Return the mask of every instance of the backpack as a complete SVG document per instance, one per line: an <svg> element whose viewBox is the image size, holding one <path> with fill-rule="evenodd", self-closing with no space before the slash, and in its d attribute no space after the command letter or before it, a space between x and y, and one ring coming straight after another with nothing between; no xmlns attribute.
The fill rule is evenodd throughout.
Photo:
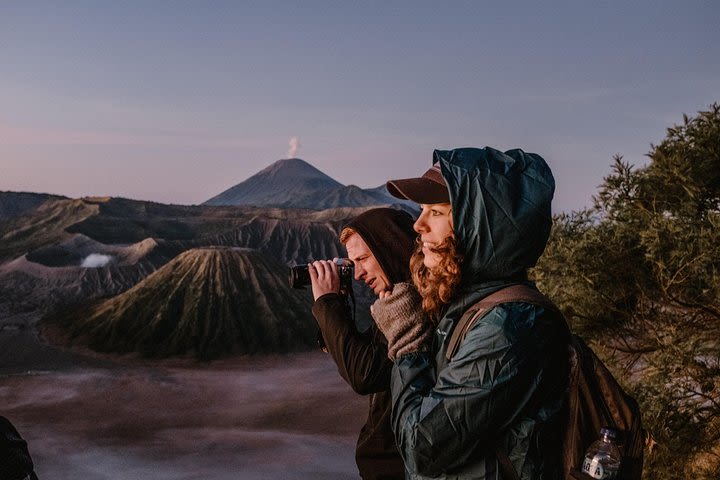
<svg viewBox="0 0 720 480"><path fill-rule="evenodd" d="M635 399L625 393L608 369L579 336L572 334L569 346L569 381L566 393L566 416L563 435L563 478L567 480L590 478L579 471L585 451L598 437L600 429L606 426L620 431L620 448L623 459L617 480L640 480L642 473L645 434L641 424L641 413ZM445 357L451 360L465 336L475 322L499 304L515 302L528 303L545 307L554 311L565 322L558 308L545 296L529 286L519 284L506 287L482 299L468 309L453 329ZM504 477L509 480L520 480L505 451L499 448L495 451Z"/></svg>

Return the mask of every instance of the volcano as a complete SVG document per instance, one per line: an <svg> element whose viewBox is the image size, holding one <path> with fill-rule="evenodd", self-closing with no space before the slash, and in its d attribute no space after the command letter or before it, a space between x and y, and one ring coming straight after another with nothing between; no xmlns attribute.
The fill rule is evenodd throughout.
<svg viewBox="0 0 720 480"><path fill-rule="evenodd" d="M372 189L363 189L354 185L345 186L319 170L302 159L292 158L277 161L251 177L206 201L203 205L247 205L267 207L300 208L317 210L347 207L363 207L379 205L404 204L401 200L393 198L383 186Z"/></svg>
<svg viewBox="0 0 720 480"><path fill-rule="evenodd" d="M316 327L311 312L311 300L308 293L289 289L286 267L255 250L235 248L200 248L186 251L129 290L114 297L65 312L52 321L68 331L74 339L97 351L122 353L135 352L147 357L161 357L191 355L204 360L235 354L278 353L311 349L316 343Z"/></svg>

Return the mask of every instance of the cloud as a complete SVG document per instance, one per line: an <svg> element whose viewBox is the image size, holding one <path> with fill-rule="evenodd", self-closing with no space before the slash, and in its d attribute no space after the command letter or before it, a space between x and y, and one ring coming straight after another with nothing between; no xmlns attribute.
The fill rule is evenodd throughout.
<svg viewBox="0 0 720 480"><path fill-rule="evenodd" d="M300 145L300 141L299 137L295 136L289 140L289 147L290 147L287 153L287 158L296 158Z"/></svg>
<svg viewBox="0 0 720 480"><path fill-rule="evenodd" d="M98 268L103 267L113 260L113 256L101 254L96 254L94 253L87 256L81 263L81 267L88 268Z"/></svg>

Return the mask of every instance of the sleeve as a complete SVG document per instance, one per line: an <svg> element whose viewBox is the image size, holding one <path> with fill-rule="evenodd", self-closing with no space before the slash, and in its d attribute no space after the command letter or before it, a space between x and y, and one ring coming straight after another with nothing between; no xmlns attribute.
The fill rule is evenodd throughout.
<svg viewBox="0 0 720 480"><path fill-rule="evenodd" d="M543 333L531 327L541 307L525 304L518 308L506 309L502 306L496 307L471 328L451 361L435 374L432 359L428 354L411 354L396 360L392 375L393 413L393 426L401 453L409 471L432 477L461 466L476 457L486 443L494 441L500 433L515 421L538 391L547 353Z"/></svg>
<svg viewBox="0 0 720 480"><path fill-rule="evenodd" d="M341 295L333 293L322 296L315 301L312 310L320 328L328 351L337 365L339 373L355 392L363 395L388 390L390 386L390 380L393 363L388 359L387 345L373 341L371 334L364 334L357 331L348 306Z"/></svg>

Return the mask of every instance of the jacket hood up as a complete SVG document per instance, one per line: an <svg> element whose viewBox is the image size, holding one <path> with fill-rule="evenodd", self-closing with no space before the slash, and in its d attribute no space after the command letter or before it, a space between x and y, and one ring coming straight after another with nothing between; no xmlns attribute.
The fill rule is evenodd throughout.
<svg viewBox="0 0 720 480"><path fill-rule="evenodd" d="M392 284L408 281L410 277L409 262L415 246L416 233L413 228L414 221L410 215L403 211L390 208L373 208L359 215L344 226L355 230L366 243Z"/></svg>
<svg viewBox="0 0 720 480"><path fill-rule="evenodd" d="M433 163L439 163L442 174L447 184L451 201L455 236L459 252L463 257L463 277L459 288L498 280L524 277L526 270L534 266L546 246L552 223L551 205L555 184L550 168L541 156L516 149L503 152L489 147L481 148L462 148L451 150L435 150Z"/></svg>

